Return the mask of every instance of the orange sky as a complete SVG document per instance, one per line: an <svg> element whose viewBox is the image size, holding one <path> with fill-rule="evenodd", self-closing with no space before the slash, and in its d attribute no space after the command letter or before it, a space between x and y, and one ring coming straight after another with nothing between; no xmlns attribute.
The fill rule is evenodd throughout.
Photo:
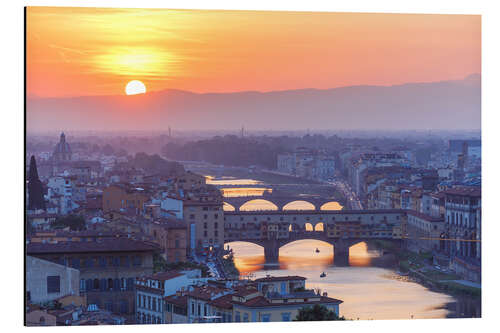
<svg viewBox="0 0 500 333"><path fill-rule="evenodd" d="M362 84L387 85L414 82L460 79L472 73L481 73L481 18L476 15L440 15L280 12L175 10L29 7L27 13L27 96L50 97L123 94L126 83L131 80L140 80L146 84L148 91L179 89L197 92L222 92L252 90L264 91L307 88L332 88L341 86Z"/></svg>

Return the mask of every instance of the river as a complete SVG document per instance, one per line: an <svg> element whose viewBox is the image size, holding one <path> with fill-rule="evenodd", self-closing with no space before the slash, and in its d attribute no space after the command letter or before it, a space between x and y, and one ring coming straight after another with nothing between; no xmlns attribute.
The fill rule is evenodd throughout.
<svg viewBox="0 0 500 333"><path fill-rule="evenodd" d="M341 314L349 319L411 319L461 317L479 317L481 309L480 300L462 297L456 298L443 293L435 292L396 273L396 261L392 255L384 255L368 243L360 243L350 248L348 267L337 267L333 265L333 246L325 242L314 240L302 240L288 244L280 249L279 264L266 265L262 248L253 244L242 242L233 242L225 245L233 249L236 267L242 277L260 278L269 275L275 276L296 275L306 277L306 287L327 292L329 297L340 299L344 302L341 306ZM232 179L212 180L208 182L217 181L218 184L261 184L264 191L268 190L263 183L253 180L236 180ZM225 189L226 195L236 196L239 194L245 197L249 190L254 194L252 189L235 188ZM272 208L268 202L252 202L246 210L258 210ZM294 205L293 209L309 209L308 204L299 202ZM332 202L328 209L341 209L340 204ZM322 272L326 272L326 277L319 277Z"/></svg>

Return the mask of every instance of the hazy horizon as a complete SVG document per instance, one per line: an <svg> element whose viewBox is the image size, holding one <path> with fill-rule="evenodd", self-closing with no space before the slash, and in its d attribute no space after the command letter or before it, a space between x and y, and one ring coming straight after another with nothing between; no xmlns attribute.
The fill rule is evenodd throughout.
<svg viewBox="0 0 500 333"><path fill-rule="evenodd" d="M154 131L173 129L187 131L238 129L292 131L296 130L451 129L481 129L481 15L252 11L144 9L57 7L27 7L26 60L27 127L29 131L127 130Z"/></svg>
<svg viewBox="0 0 500 333"><path fill-rule="evenodd" d="M386 86L364 85L340 87L331 89L299 89L264 92L250 91L222 93L197 93L172 89L131 96L121 95L48 98L27 98L27 129L32 132L69 130L74 131L168 131L168 127L178 131L217 131L231 129L238 131L243 127L250 131L278 131L379 130L383 131L400 130L481 130L481 85L480 74L470 74L462 80L446 80L422 83L408 83Z"/></svg>

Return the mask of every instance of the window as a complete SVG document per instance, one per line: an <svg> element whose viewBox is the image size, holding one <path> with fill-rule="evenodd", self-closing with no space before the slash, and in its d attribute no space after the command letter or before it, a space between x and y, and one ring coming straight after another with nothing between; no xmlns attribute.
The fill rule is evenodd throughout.
<svg viewBox="0 0 500 333"><path fill-rule="evenodd" d="M235 322L241 322L240 312L238 311L236 311L235 314Z"/></svg>
<svg viewBox="0 0 500 333"><path fill-rule="evenodd" d="M248 313L244 313L243 316L243 322L249 322L249 318ZM268 319L267 321L269 321Z"/></svg>
<svg viewBox="0 0 500 333"><path fill-rule="evenodd" d="M99 266L102 267L106 267L106 261L104 257L99 257Z"/></svg>
<svg viewBox="0 0 500 333"><path fill-rule="evenodd" d="M204 214L204 219L207 219L208 217L208 215L206 214Z"/></svg>
<svg viewBox="0 0 500 333"><path fill-rule="evenodd" d="M214 236L217 237L218 236L218 232L216 229L214 232Z"/></svg>
<svg viewBox="0 0 500 333"><path fill-rule="evenodd" d="M126 283L126 290L133 290L134 286L134 278L127 278Z"/></svg>
<svg viewBox="0 0 500 333"><path fill-rule="evenodd" d="M60 276L47 276L47 293L59 293L60 291Z"/></svg>
<svg viewBox="0 0 500 333"><path fill-rule="evenodd" d="M113 279L111 278L110 277L107 281L107 290L112 290L113 288Z"/></svg>
<svg viewBox="0 0 500 333"><path fill-rule="evenodd" d="M104 278L99 281L98 279L94 279L94 289L97 290L105 291L107 288L106 278L105 280Z"/></svg>
<svg viewBox="0 0 500 333"><path fill-rule="evenodd" d="M91 291L93 286L93 281L91 279L87 279L85 282L85 290L87 291Z"/></svg>
<svg viewBox="0 0 500 333"><path fill-rule="evenodd" d="M128 313L128 304L127 300L121 300L120 303L120 313L124 314L127 313Z"/></svg>
<svg viewBox="0 0 500 333"><path fill-rule="evenodd" d="M112 301L107 301L105 304L105 309L108 311L113 312L113 305Z"/></svg>
<svg viewBox="0 0 500 333"><path fill-rule="evenodd" d="M217 229L218 228L218 224L216 221L214 224L214 228Z"/></svg>
<svg viewBox="0 0 500 333"><path fill-rule="evenodd" d="M134 259L133 265L136 266L140 266L142 264L142 260L141 256L135 256Z"/></svg>
<svg viewBox="0 0 500 333"><path fill-rule="evenodd" d="M190 214L189 217L191 219L195 219L195 215L194 214Z"/></svg>
<svg viewBox="0 0 500 333"><path fill-rule="evenodd" d="M85 266L89 268L93 267L94 260L91 258L86 258L85 261Z"/></svg>
<svg viewBox="0 0 500 333"><path fill-rule="evenodd" d="M80 259L78 258L73 258L71 261L71 267L74 268L80 268Z"/></svg>
<svg viewBox="0 0 500 333"><path fill-rule="evenodd" d="M214 214L214 218L217 219L218 219L218 214Z"/></svg>
<svg viewBox="0 0 500 333"><path fill-rule="evenodd" d="M207 229L207 222L204 222L204 229Z"/></svg>
<svg viewBox="0 0 500 333"><path fill-rule="evenodd" d="M177 238L175 241L175 248L179 248L180 246L180 242Z"/></svg>
<svg viewBox="0 0 500 333"><path fill-rule="evenodd" d="M121 266L125 267L129 267L130 263L129 261L129 257L127 256L124 256L120 257L120 262Z"/></svg>
<svg viewBox="0 0 500 333"><path fill-rule="evenodd" d="M291 313L282 313L282 321L290 321Z"/></svg>

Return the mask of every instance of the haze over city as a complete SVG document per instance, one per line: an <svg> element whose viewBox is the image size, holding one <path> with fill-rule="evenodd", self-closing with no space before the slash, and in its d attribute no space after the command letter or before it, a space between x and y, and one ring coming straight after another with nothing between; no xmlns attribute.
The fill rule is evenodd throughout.
<svg viewBox="0 0 500 333"><path fill-rule="evenodd" d="M65 8L35 7L27 10L27 86L28 130L48 130L53 126L70 130L106 129L111 130L157 130L168 127L187 130L238 128L242 127L292 130L304 128L319 129L480 129L480 104L481 38L480 17L469 15L442 15L212 11L186 11L182 10ZM147 93L136 96L126 96L126 83L138 79Z"/></svg>
<svg viewBox="0 0 500 333"><path fill-rule="evenodd" d="M384 14L96 8L28 7L26 13L25 254L25 326L155 324L302 321L451 318L481 318L482 248L481 15Z"/></svg>

